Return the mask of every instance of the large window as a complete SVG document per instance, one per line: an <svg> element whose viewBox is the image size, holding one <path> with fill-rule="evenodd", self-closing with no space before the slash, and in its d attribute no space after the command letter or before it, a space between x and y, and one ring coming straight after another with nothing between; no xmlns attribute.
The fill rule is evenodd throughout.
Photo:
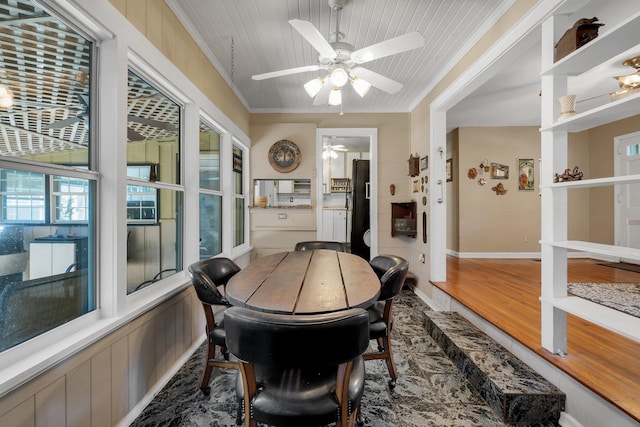
<svg viewBox="0 0 640 427"><path fill-rule="evenodd" d="M95 309L94 253L95 243L95 195L98 177L91 158L91 94L93 43L78 31L28 0L13 0L0 6L0 23L2 30L0 43L0 207L0 351L4 351L83 315Z"/></svg>
<svg viewBox="0 0 640 427"><path fill-rule="evenodd" d="M142 76L130 70L128 76L127 134L127 214L127 293L135 292L182 270L182 222L183 188L180 184L180 129L181 107Z"/></svg>
<svg viewBox="0 0 640 427"><path fill-rule="evenodd" d="M199 184L200 188L199 205L199 216L200 220L199 227L200 233L199 250L201 259L212 257L222 252L222 193L220 189L220 134L201 120L199 138Z"/></svg>
<svg viewBox="0 0 640 427"><path fill-rule="evenodd" d="M235 247L245 243L245 206L246 202L244 192L244 177L243 173L244 167L244 153L241 147L234 144L233 147L233 156L232 160L233 168L234 207L233 213L234 223L233 221L234 233L233 246Z"/></svg>

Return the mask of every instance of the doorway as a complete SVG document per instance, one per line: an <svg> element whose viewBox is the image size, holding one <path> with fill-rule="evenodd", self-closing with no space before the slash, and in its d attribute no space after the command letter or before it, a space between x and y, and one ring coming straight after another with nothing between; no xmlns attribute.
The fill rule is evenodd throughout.
<svg viewBox="0 0 640 427"><path fill-rule="evenodd" d="M627 184L619 184L615 186L615 204L614 225L616 245L631 248L640 249L640 183L635 182ZM614 170L615 176L640 175L640 131L614 138L615 161ZM637 263L637 261L623 259L620 261Z"/></svg>
<svg viewBox="0 0 640 427"><path fill-rule="evenodd" d="M329 240L342 241L352 245L352 235L354 248L365 245L368 253L364 257L369 259L377 255L378 241L377 228L377 128L323 128L316 131L317 158L316 188L317 236L318 240ZM354 160L359 164L368 163L369 169L368 185L358 186L358 193L354 194L353 171ZM368 199L368 213L365 220L359 213L358 209L354 210L354 196L358 199L359 195Z"/></svg>

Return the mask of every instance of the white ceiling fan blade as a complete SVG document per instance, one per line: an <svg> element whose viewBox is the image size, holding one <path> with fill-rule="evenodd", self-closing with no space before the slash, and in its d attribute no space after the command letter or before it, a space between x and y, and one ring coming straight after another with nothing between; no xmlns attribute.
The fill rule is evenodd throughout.
<svg viewBox="0 0 640 427"><path fill-rule="evenodd" d="M327 105L329 100L329 96L332 88L329 79L325 79L323 86L315 97L313 101L313 105L316 106Z"/></svg>
<svg viewBox="0 0 640 427"><path fill-rule="evenodd" d="M329 43L316 28L316 27L308 21L293 19L288 22L300 33L300 35L308 42L319 52L321 56L332 59L336 59L337 54L333 48Z"/></svg>
<svg viewBox="0 0 640 427"><path fill-rule="evenodd" d="M356 67L351 70L350 73L353 76L365 80L375 87L388 93L393 94L397 93L403 88L402 84L365 68L361 67Z"/></svg>
<svg viewBox="0 0 640 427"><path fill-rule="evenodd" d="M360 64L381 58L421 47L425 45L426 41L425 37L418 32L412 32L407 34L378 43L352 52L351 58L355 63Z"/></svg>
<svg viewBox="0 0 640 427"><path fill-rule="evenodd" d="M305 66L287 69L265 73L252 76L252 80L262 80L277 77L289 75L299 73L310 71L316 71L322 68L321 66L317 65L308 65L310 66Z"/></svg>

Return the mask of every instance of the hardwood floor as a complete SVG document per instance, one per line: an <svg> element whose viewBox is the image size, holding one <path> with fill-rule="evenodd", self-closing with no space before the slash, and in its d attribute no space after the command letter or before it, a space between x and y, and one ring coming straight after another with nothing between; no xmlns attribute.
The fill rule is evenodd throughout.
<svg viewBox="0 0 640 427"><path fill-rule="evenodd" d="M623 337L574 316L568 314L568 354L566 358L558 357L543 349L540 343L540 261L528 259L461 259L449 256L447 260L447 282L433 282L440 289L561 369L581 383L625 412L636 420L640 420L640 343ZM570 282L640 282L640 273L599 265L598 261L583 259L570 259L569 263L568 276Z"/></svg>

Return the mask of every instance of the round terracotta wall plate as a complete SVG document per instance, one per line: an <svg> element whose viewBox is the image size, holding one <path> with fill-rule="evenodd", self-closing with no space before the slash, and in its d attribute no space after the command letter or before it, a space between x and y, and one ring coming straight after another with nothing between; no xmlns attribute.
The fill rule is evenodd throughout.
<svg viewBox="0 0 640 427"><path fill-rule="evenodd" d="M268 154L268 158L271 165L276 171L284 173L291 172L297 168L301 160L301 154L298 146L294 142L287 140L279 140L271 146Z"/></svg>

